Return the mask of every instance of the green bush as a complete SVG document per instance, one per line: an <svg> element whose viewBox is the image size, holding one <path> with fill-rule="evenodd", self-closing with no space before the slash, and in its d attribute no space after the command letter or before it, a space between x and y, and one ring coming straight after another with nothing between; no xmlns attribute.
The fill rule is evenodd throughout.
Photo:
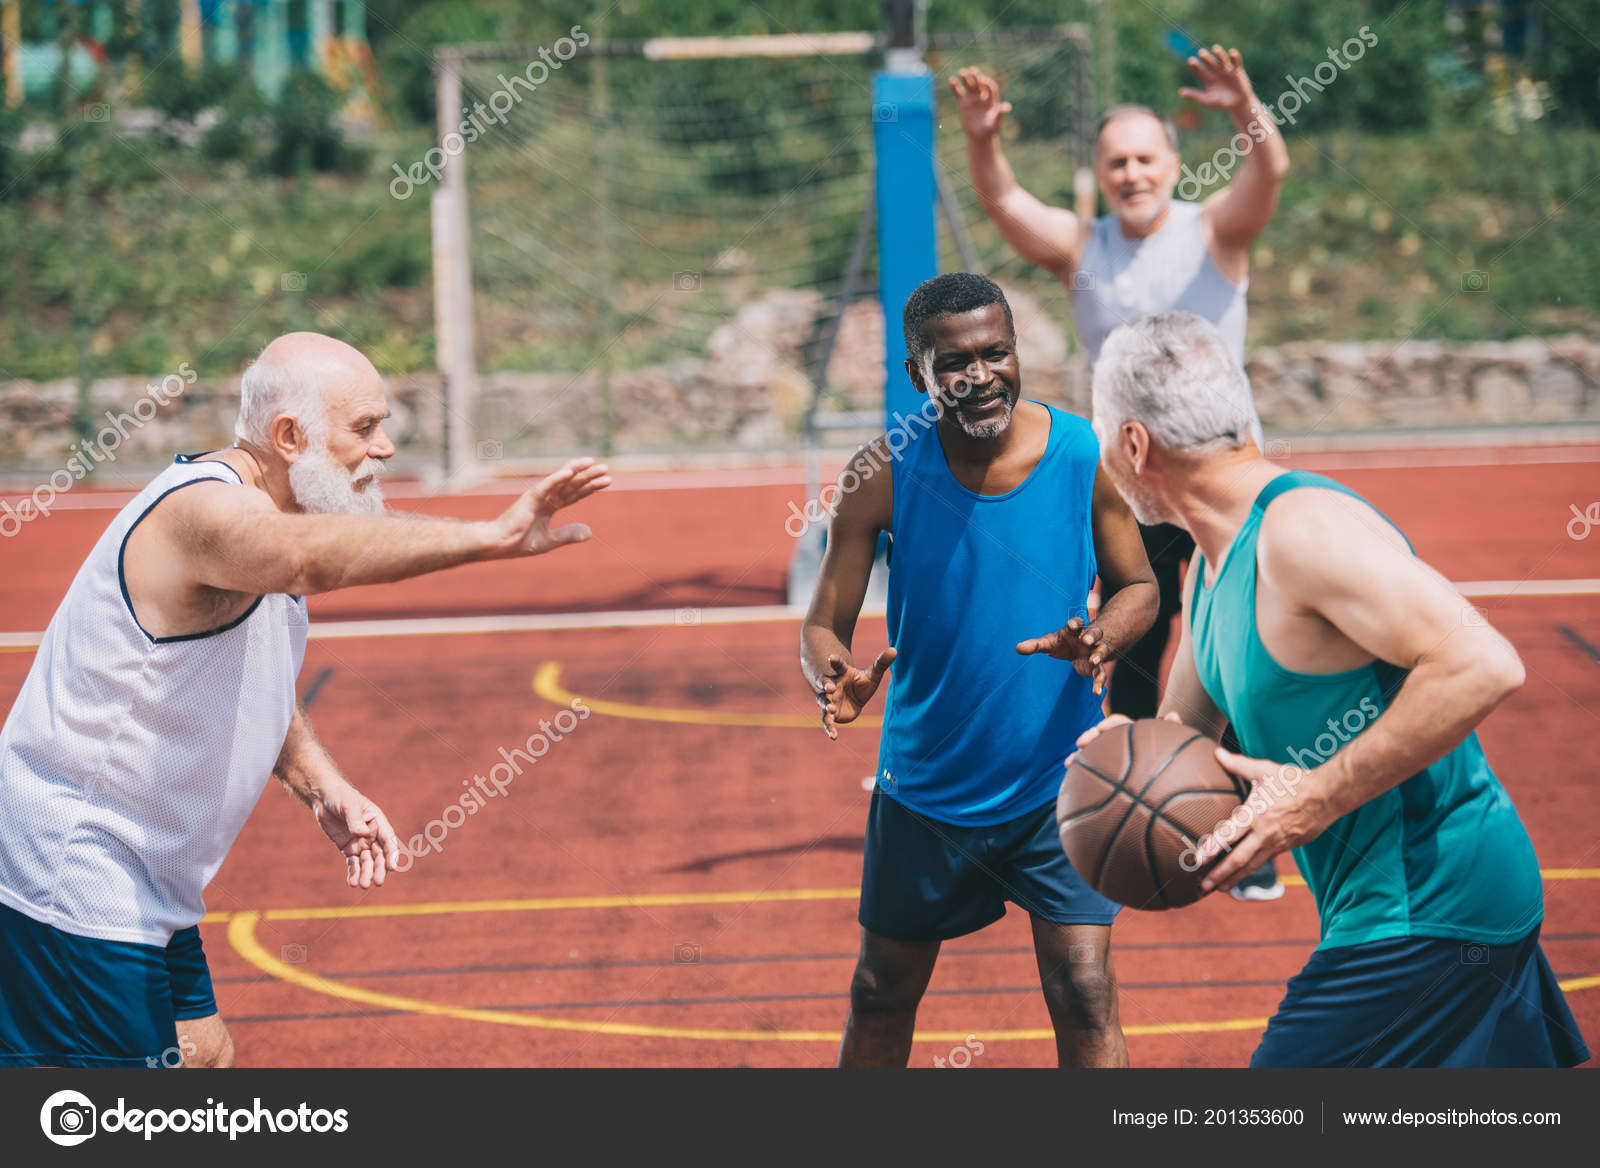
<svg viewBox="0 0 1600 1168"><path fill-rule="evenodd" d="M323 172L338 169L345 161L345 142L336 120L340 105L339 97L321 76L308 70L298 70L290 76L270 111L271 143L266 160L267 169L280 176L292 176L309 170Z"/></svg>
<svg viewBox="0 0 1600 1168"><path fill-rule="evenodd" d="M435 114L432 50L440 44L499 40L498 22L495 16L467 0L435 0L411 13L382 51L380 58L381 68L404 113L417 120L432 123Z"/></svg>

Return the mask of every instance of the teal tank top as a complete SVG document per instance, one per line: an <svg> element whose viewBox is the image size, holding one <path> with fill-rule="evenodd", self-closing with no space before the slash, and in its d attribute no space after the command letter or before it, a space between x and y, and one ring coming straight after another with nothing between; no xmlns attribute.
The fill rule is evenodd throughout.
<svg viewBox="0 0 1600 1168"><path fill-rule="evenodd" d="M1442 759L1344 816L1292 854L1318 905L1323 949L1416 935L1502 945L1525 936L1543 917L1541 878L1532 844L1508 796L1490 768L1474 732ZM1189 619L1196 668L1206 691L1229 720L1245 754L1309 770L1325 761L1374 721L1391 702L1407 673L1382 661L1332 674L1304 674L1284 668L1266 651L1256 627L1257 541L1263 516L1274 499L1295 488L1319 487L1361 497L1331 478L1293 470L1272 480L1261 492L1209 586L1204 558L1196 552L1196 578Z"/></svg>

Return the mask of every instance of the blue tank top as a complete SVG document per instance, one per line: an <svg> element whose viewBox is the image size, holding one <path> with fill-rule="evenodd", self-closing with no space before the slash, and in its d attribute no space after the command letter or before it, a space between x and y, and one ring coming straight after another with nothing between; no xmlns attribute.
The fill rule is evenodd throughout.
<svg viewBox="0 0 1600 1168"><path fill-rule="evenodd" d="M877 781L884 793L931 819L962 826L997 825L1054 802L1077 735L1102 718L1100 700L1069 663L1042 655L1020 656L1016 643L1060 629L1073 616L1086 617L1087 596L1097 573L1090 518L1099 445L1087 421L1049 406L1050 428L1045 454L1023 482L1003 495L987 496L968 490L951 473L934 427L919 432L893 465L893 515L887 615L889 643L898 650L886 699Z"/></svg>

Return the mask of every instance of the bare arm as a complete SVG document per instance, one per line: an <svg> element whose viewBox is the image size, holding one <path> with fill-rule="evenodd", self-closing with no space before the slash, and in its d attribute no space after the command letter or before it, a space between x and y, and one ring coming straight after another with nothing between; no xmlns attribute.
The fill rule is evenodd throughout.
<svg viewBox="0 0 1600 1168"><path fill-rule="evenodd" d="M413 516L312 515L280 512L263 492L204 482L175 493L164 504L164 527L186 583L248 594L283 593L306 595L359 585L391 582L474 561L539 554L590 537L589 529L579 523L551 530L549 520L556 511L610 485L605 467L586 459L571 462L527 491L495 520L472 522Z"/></svg>
<svg viewBox="0 0 1600 1168"><path fill-rule="evenodd" d="M1070 278L1081 251L1081 223L1072 211L1047 205L1021 187L1000 145L998 131L1010 104L1000 101L998 84L980 70L968 67L950 79L950 86L957 99L966 142L969 171L981 205L1016 253L1064 280Z"/></svg>
<svg viewBox="0 0 1600 1168"><path fill-rule="evenodd" d="M1180 636L1173 663L1167 679L1158 716L1173 718L1206 734L1219 742L1227 725L1227 719L1201 683L1195 661L1188 617L1198 570L1199 556L1193 556L1190 561L1185 583L1185 596L1180 625Z"/></svg>
<svg viewBox="0 0 1600 1168"><path fill-rule="evenodd" d="M366 888L384 883L388 869L398 861L398 840L382 810L347 781L314 734L302 707L297 706L272 774L313 814L319 826L346 858L347 882L351 887Z"/></svg>
<svg viewBox="0 0 1600 1168"><path fill-rule="evenodd" d="M799 664L823 711L822 725L831 737L836 737L835 725L852 721L875 690L895 656L893 648L883 650L869 670L856 669L851 654L853 632L866 591L880 534L891 527L893 490L889 451L879 440L858 453L851 463L861 484L857 492L837 492L825 553L813 597L802 628Z"/></svg>
<svg viewBox="0 0 1600 1168"><path fill-rule="evenodd" d="M1321 618L1371 657L1409 671L1405 681L1381 715L1330 760L1297 778L1292 796L1265 809L1207 880L1225 888L1266 858L1313 839L1337 819L1428 767L1462 742L1499 702L1522 685L1525 671L1513 647L1476 614L1448 581L1410 553L1368 508L1342 496L1307 491L1286 497L1267 512L1259 554L1261 584ZM1275 764L1219 752L1219 757L1233 772L1258 782L1281 769Z"/></svg>
<svg viewBox="0 0 1600 1168"><path fill-rule="evenodd" d="M1247 249L1266 227L1275 209L1281 187L1290 165L1288 152L1275 121L1256 97L1237 49L1225 50L1219 45L1210 50L1203 49L1188 61L1204 88L1180 90L1180 95L1204 106L1226 112L1238 134L1243 134L1252 142L1237 176L1225 187L1206 198L1202 215L1216 247L1235 253Z"/></svg>
<svg viewBox="0 0 1600 1168"><path fill-rule="evenodd" d="M1094 677L1096 694L1104 689L1104 666L1147 633L1159 609L1159 591L1133 514L1103 469L1096 467L1091 516L1096 559L1101 581L1102 604L1096 619L1086 627L1084 619L1075 617L1054 634L1019 643L1017 652L1027 654L1041 652L1072 661L1079 674Z"/></svg>

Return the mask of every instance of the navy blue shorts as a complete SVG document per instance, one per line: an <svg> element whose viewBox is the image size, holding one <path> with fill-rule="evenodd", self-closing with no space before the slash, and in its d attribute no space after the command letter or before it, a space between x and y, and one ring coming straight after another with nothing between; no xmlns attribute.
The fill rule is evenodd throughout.
<svg viewBox="0 0 1600 1168"><path fill-rule="evenodd" d="M83 937L58 930L0 904L0 1066L122 1067L177 1066L182 1061L175 1022L218 1013L197 926L175 933L167 948Z"/></svg>
<svg viewBox="0 0 1600 1168"><path fill-rule="evenodd" d="M1121 907L1097 893L1073 871L1059 840L1054 803L1003 824L985 827L960 827L925 818L875 788L867 823L859 918L863 928L882 937L905 941L941 941L974 932L1003 917L1007 900L1040 919L1059 924L1110 925Z"/></svg>
<svg viewBox="0 0 1600 1168"><path fill-rule="evenodd" d="M1251 1060L1251 1067L1568 1067L1588 1060L1589 1052L1538 941L1538 926L1519 942L1497 946L1453 939L1401 938L1315 951L1302 972L1288 982L1287 992Z"/></svg>

